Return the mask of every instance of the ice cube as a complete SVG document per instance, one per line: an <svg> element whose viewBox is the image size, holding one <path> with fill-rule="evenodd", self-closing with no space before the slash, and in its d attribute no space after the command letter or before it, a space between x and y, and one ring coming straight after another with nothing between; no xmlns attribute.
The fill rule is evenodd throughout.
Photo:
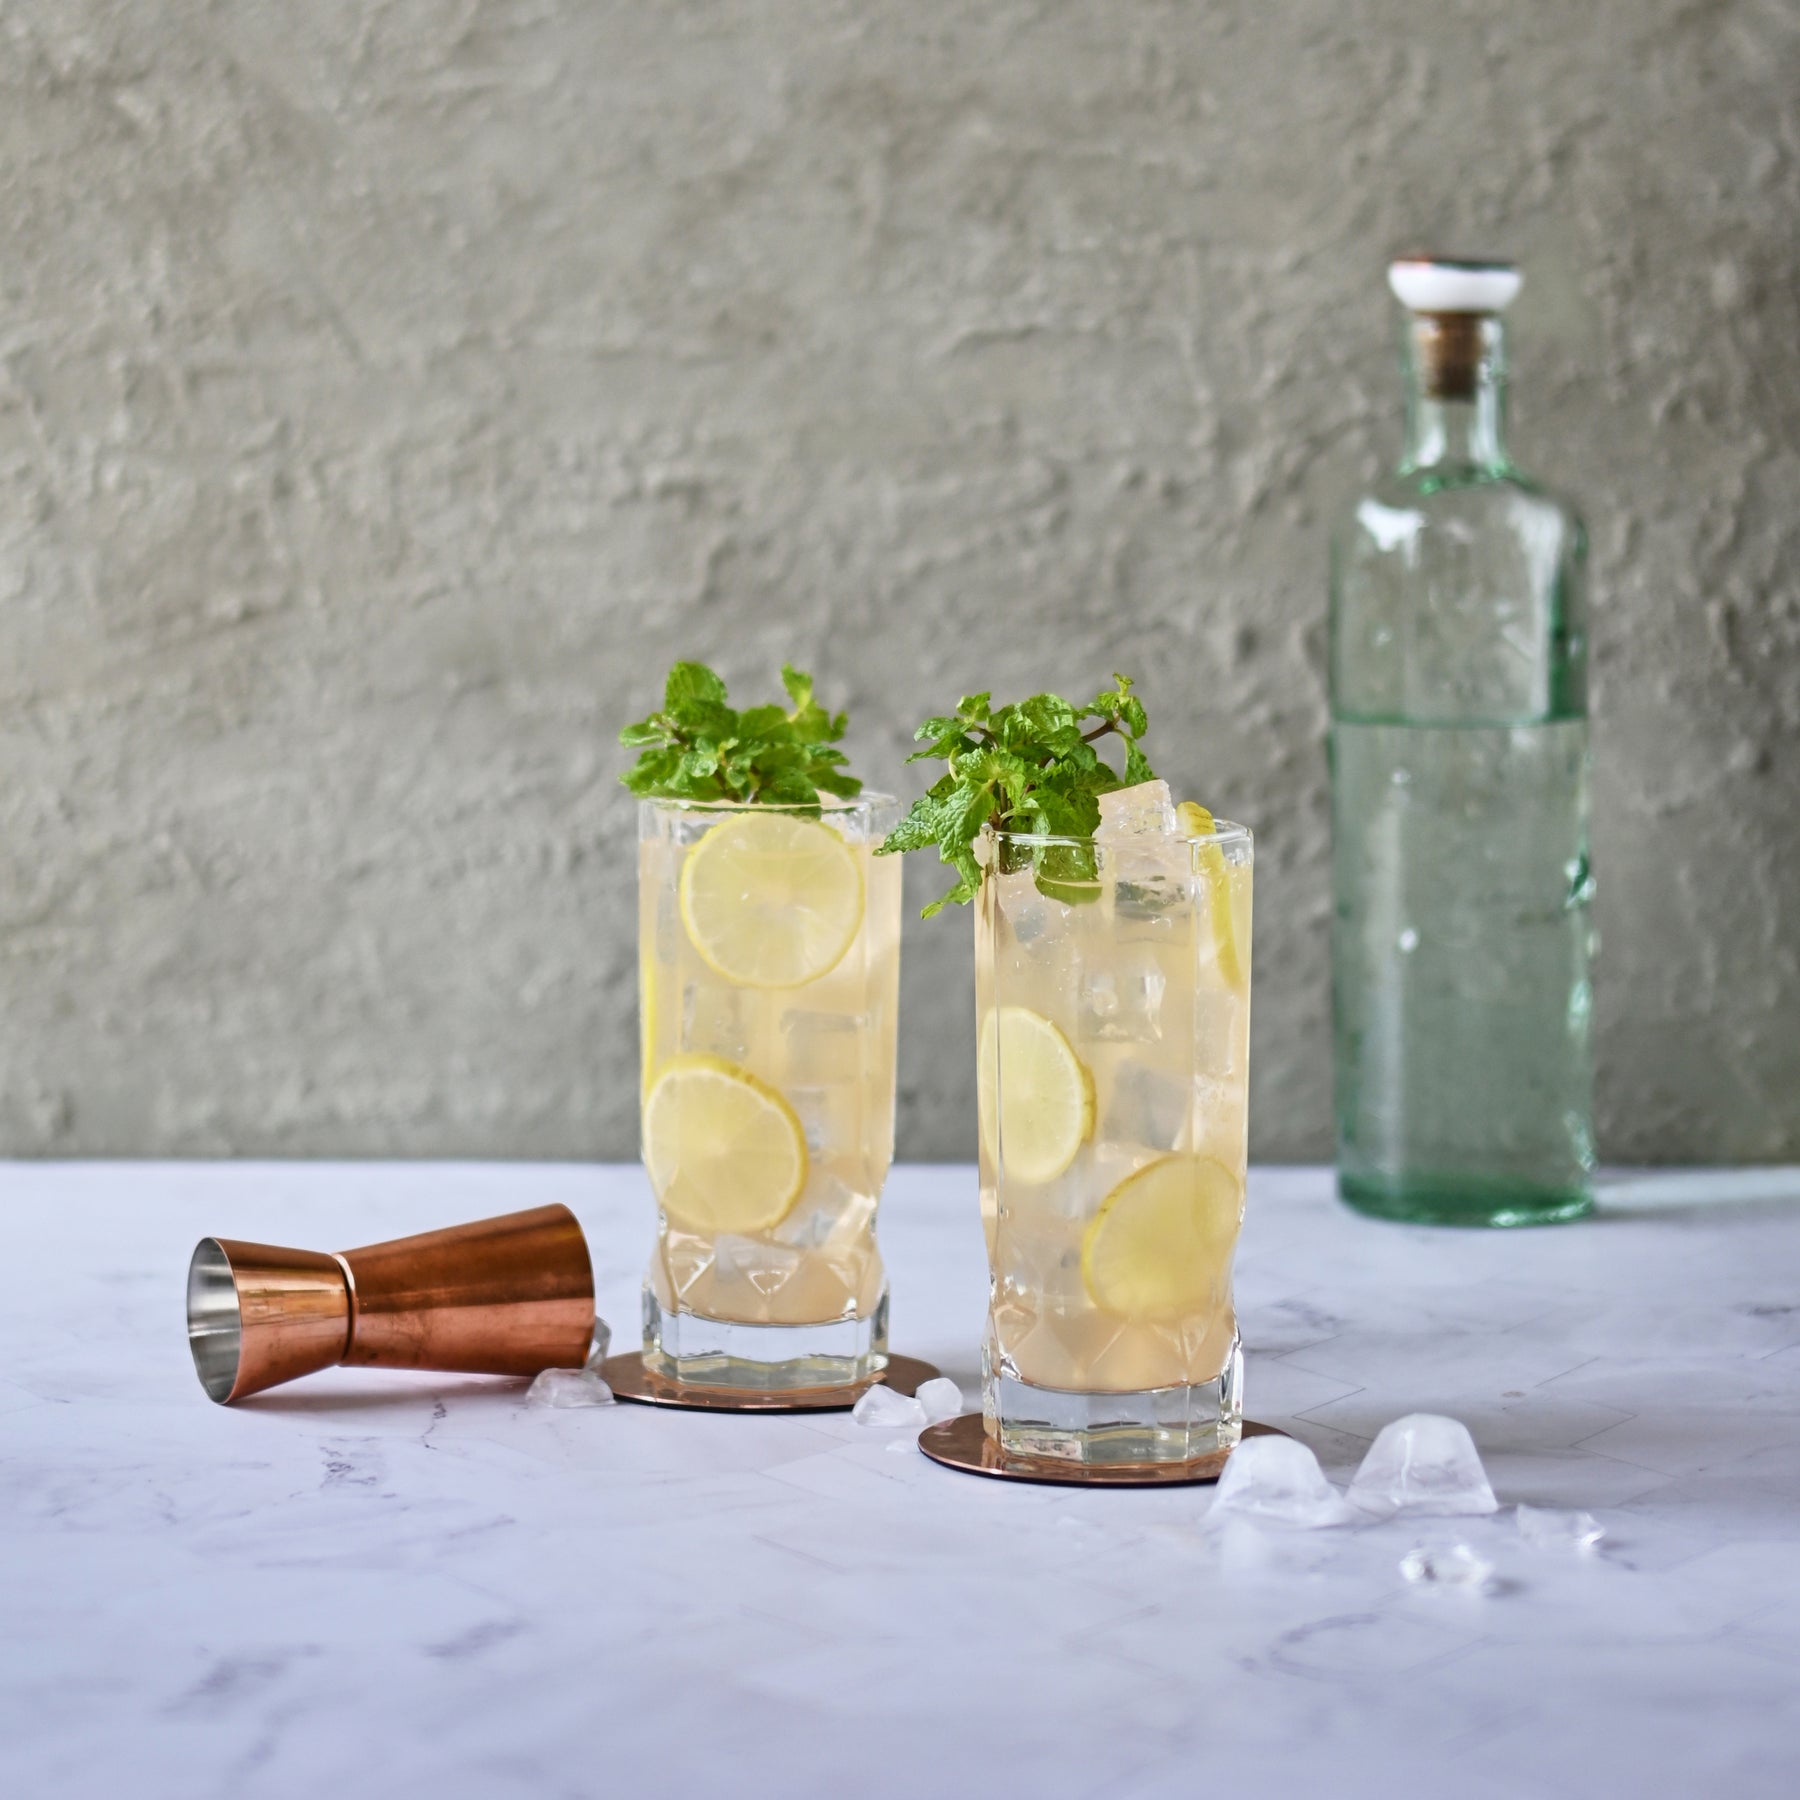
<svg viewBox="0 0 1800 1800"><path fill-rule="evenodd" d="M1086 969L1081 986L1081 1028L1085 1035L1100 1041L1158 1042L1163 1034L1162 1007L1169 983L1162 962L1152 946L1121 944L1113 946L1104 964Z"/></svg>
<svg viewBox="0 0 1800 1800"><path fill-rule="evenodd" d="M1096 841L1104 844L1121 838L1155 834L1173 835L1177 826L1175 808L1167 781L1155 779L1099 796L1100 821L1095 832Z"/></svg>
<svg viewBox="0 0 1800 1800"><path fill-rule="evenodd" d="M684 1052L713 1055L738 1065L749 1061L756 1019L754 998L749 990L719 985L703 979L686 985L682 996L681 1048Z"/></svg>
<svg viewBox="0 0 1800 1800"><path fill-rule="evenodd" d="M842 1152L857 1143L862 1110L863 1089L854 1081L826 1086L785 1085L782 1091L800 1122L809 1153L816 1158Z"/></svg>
<svg viewBox="0 0 1800 1800"><path fill-rule="evenodd" d="M1104 1144L1140 1146L1159 1151L1171 1151L1179 1147L1188 1130L1193 1100L1191 1086L1165 1071L1128 1059L1120 1059L1105 1080L1099 1110L1098 1137Z"/></svg>
<svg viewBox="0 0 1800 1800"><path fill-rule="evenodd" d="M884 1383L877 1383L858 1399L852 1411L853 1420L859 1425L877 1429L922 1429L928 1422L925 1409L918 1399L902 1395Z"/></svg>
<svg viewBox="0 0 1800 1800"><path fill-rule="evenodd" d="M860 1256L873 1227L876 1201L873 1195L853 1190L831 1170L814 1165L801 1203L770 1232L780 1243L811 1251L835 1246L844 1253Z"/></svg>
<svg viewBox="0 0 1800 1800"><path fill-rule="evenodd" d="M608 1357L612 1335L609 1323L596 1315L585 1367L590 1370L598 1370Z"/></svg>
<svg viewBox="0 0 1800 1800"><path fill-rule="evenodd" d="M1537 1508L1521 1504L1516 1509L1516 1524L1522 1539L1536 1548L1573 1550L1583 1552L1592 1550L1605 1535L1604 1529L1591 1513L1584 1511L1563 1511Z"/></svg>
<svg viewBox="0 0 1800 1800"><path fill-rule="evenodd" d="M1003 947L1028 963L1065 953L1079 909L1042 893L1037 887L1033 871L1028 868L1004 872L993 877L994 897L1004 931Z"/></svg>
<svg viewBox="0 0 1800 1800"><path fill-rule="evenodd" d="M609 1386L593 1368L577 1369L546 1369L534 1378L527 1392L527 1405L561 1409L603 1406L613 1403L614 1396Z"/></svg>
<svg viewBox="0 0 1800 1800"><path fill-rule="evenodd" d="M1354 1476L1347 1496L1352 1506L1384 1518L1399 1513L1449 1515L1494 1513L1499 1507L1470 1434L1461 1422L1439 1415L1417 1413L1394 1421L1382 1429Z"/></svg>
<svg viewBox="0 0 1800 1800"><path fill-rule="evenodd" d="M955 1380L940 1376L922 1383L917 1389L915 1399L924 1412L927 1424L934 1424L960 1416L965 1409L965 1399Z"/></svg>
<svg viewBox="0 0 1800 1800"><path fill-rule="evenodd" d="M803 1253L800 1248L739 1235L720 1233L713 1241L713 1266L720 1297L725 1297L732 1285L743 1283L764 1298L774 1295L792 1278L801 1265Z"/></svg>
<svg viewBox="0 0 1800 1800"><path fill-rule="evenodd" d="M1249 1517L1302 1529L1333 1527L1353 1521L1355 1513L1326 1479L1314 1452L1292 1438L1272 1435L1246 1438L1233 1450L1218 1484L1208 1524L1222 1526L1233 1517Z"/></svg>
<svg viewBox="0 0 1800 1800"><path fill-rule="evenodd" d="M1118 1013L1120 1005L1115 975L1109 970L1102 969L1088 972L1083 982L1083 1001L1092 1035L1103 1038L1112 1035L1112 1022Z"/></svg>
<svg viewBox="0 0 1800 1800"><path fill-rule="evenodd" d="M869 1021L860 1013L788 1009L781 1014L780 1027L786 1055L787 1083L821 1086L859 1081L863 1071L863 1048Z"/></svg>
<svg viewBox="0 0 1800 1800"><path fill-rule="evenodd" d="M1484 1587L1493 1575L1494 1567L1491 1561L1463 1542L1445 1546L1416 1548L1405 1556L1399 1565L1400 1572L1407 1581L1418 1584L1432 1584L1473 1590Z"/></svg>

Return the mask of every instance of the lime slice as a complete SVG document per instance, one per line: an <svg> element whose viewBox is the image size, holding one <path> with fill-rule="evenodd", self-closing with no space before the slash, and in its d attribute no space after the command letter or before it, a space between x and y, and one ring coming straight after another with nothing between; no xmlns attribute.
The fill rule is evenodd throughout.
<svg viewBox="0 0 1800 1800"><path fill-rule="evenodd" d="M824 976L839 963L855 938L864 913L863 875L855 852L838 833L814 821L774 812L749 811L711 828L687 856L680 882L680 910L686 932L700 956L721 976L743 985L767 990L795 987Z"/></svg>
<svg viewBox="0 0 1800 1800"><path fill-rule="evenodd" d="M1068 1169L1094 1129L1095 1103L1093 1078L1056 1023L1024 1007L999 1007L983 1017L978 1046L978 1106L982 1136L991 1159L1001 1160L1005 1178L1035 1184L1050 1181Z"/></svg>
<svg viewBox="0 0 1800 1800"><path fill-rule="evenodd" d="M1148 1165L1118 1184L1106 1197L1084 1232L1081 1257L1084 1286L1096 1307L1136 1323L1177 1324L1209 1309L1221 1290L1241 1220L1242 1186L1234 1173L1213 1158L1194 1155L1170 1155Z"/></svg>
<svg viewBox="0 0 1800 1800"><path fill-rule="evenodd" d="M1214 939L1220 976L1232 988L1242 994L1248 984L1240 944L1242 936L1234 912L1234 882L1220 845L1210 842L1200 848L1200 861L1207 888L1209 921ZM1176 808L1177 830L1187 837L1208 837L1216 830L1215 819L1208 809L1196 802L1184 801Z"/></svg>
<svg viewBox="0 0 1800 1800"><path fill-rule="evenodd" d="M751 1233L769 1229L790 1213L808 1177L808 1156L801 1124L786 1100L776 1091L737 1066L714 1057L692 1054L671 1058L652 1083L642 1106L644 1162L661 1206L672 1222L696 1233Z"/></svg>

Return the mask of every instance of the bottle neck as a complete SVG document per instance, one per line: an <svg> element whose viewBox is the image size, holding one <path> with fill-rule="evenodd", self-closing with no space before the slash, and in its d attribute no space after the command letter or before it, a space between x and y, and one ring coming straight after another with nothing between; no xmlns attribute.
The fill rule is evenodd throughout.
<svg viewBox="0 0 1800 1800"><path fill-rule="evenodd" d="M1511 466L1505 443L1505 386L1504 330L1499 318L1486 314L1420 314L1408 316L1403 342L1403 371L1406 395L1406 438L1401 472L1441 468L1470 468L1498 474Z"/></svg>

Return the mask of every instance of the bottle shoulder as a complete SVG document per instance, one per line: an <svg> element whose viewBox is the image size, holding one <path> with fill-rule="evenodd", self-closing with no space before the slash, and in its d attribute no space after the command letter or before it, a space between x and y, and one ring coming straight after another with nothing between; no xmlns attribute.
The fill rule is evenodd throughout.
<svg viewBox="0 0 1800 1800"><path fill-rule="evenodd" d="M1579 515L1558 496L1514 471L1474 471L1461 480L1442 467L1394 472L1352 501L1332 541L1329 658L1333 704L1341 716L1423 719L1541 719L1580 716L1586 706L1585 533Z"/></svg>
<svg viewBox="0 0 1800 1800"><path fill-rule="evenodd" d="M1339 561L1360 562L1399 557L1412 563L1441 546L1464 550L1476 541L1530 543L1538 560L1548 549L1558 560L1577 563L1585 559L1588 538L1581 515L1562 495L1517 471L1437 467L1389 473L1353 498L1337 520L1332 543Z"/></svg>

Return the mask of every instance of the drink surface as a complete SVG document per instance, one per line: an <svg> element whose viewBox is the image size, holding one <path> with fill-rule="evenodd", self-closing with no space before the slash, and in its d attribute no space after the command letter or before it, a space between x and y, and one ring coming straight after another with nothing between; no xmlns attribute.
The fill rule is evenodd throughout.
<svg viewBox="0 0 1800 1800"><path fill-rule="evenodd" d="M876 1206L892 1159L900 896L899 860L872 856L886 823L869 803L827 809L819 821L777 818L774 852L747 815L776 809L707 809L650 803L644 807L640 849L640 1000L646 1160L659 1200L659 1235L645 1283L662 1312L751 1325L797 1326L869 1318L884 1310L885 1279L875 1234ZM816 900L819 917L804 930L793 923Z"/></svg>
<svg viewBox="0 0 1800 1800"><path fill-rule="evenodd" d="M1516 1210L1523 1219L1563 1206L1584 1209L1593 1156L1588 1113L1591 1081L1589 956L1591 887L1587 861L1588 727L1578 718L1508 726L1337 722L1334 728L1334 1002L1340 1180L1347 1197L1380 1210L1454 1217L1459 1206L1481 1221Z"/></svg>
<svg viewBox="0 0 1800 1800"><path fill-rule="evenodd" d="M981 1200L990 1256L989 1390L1003 1410L1027 1388L1102 1395L1189 1388L1222 1381L1238 1356L1230 1277L1246 1174L1251 876L1249 834L1239 832L1219 843L1148 842L1095 851L1099 875L1087 900L1070 904L1039 891L1029 868L988 872L977 903L976 964L981 1100ZM1151 1456L1193 1454L1200 1421L1183 1416L1184 1438ZM1026 1446L1066 1455L1047 1428ZM1221 1426L1216 1396L1209 1430Z"/></svg>

